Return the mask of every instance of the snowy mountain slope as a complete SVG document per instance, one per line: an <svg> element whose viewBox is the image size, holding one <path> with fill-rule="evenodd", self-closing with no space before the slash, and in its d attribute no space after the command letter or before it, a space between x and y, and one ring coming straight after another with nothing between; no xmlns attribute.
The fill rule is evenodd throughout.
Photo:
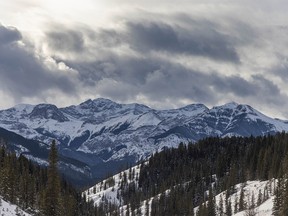
<svg viewBox="0 0 288 216"><path fill-rule="evenodd" d="M22 155L40 165L41 166L48 166L48 157L49 151L48 146L44 144L34 140L30 140L23 137L13 132L0 128L0 137L5 140L7 150L15 152L17 156ZM61 173L65 174L66 179L75 184L82 180L91 176L90 167L89 169L88 165L75 159L66 157L60 153L58 155L59 162L58 160L58 166Z"/></svg>
<svg viewBox="0 0 288 216"><path fill-rule="evenodd" d="M123 186L123 182L128 185L131 183L135 183L135 185L139 185L137 180L139 176L140 172L140 165L136 166L132 167L106 179L98 183L92 187L83 192L83 193L89 201L93 201L95 205L99 206L99 204L104 201L102 200L105 198L111 203L121 206L123 205L123 201L119 195L120 192L121 194L121 189Z"/></svg>
<svg viewBox="0 0 288 216"><path fill-rule="evenodd" d="M253 211L257 214L254 216L272 216L273 204L274 194L273 196L273 191L269 191L268 194L267 200L263 201L258 207L257 204L257 199L259 195L260 189L263 192L267 186L271 184L273 189L274 182L264 181L249 181L244 183L245 186L243 187L244 193L244 202L246 203L250 202L253 193L255 197L255 204L256 206ZM239 201L240 193L241 188L243 184L237 184L235 187L237 191L229 197L228 195L228 200L231 200L232 212L232 216L246 216L249 210L244 210L239 212L235 212L233 208L235 205L235 200ZM160 199L160 193L159 195L149 199L142 202L140 207L141 215L150 215L151 211L151 207L153 199ZM216 204L216 215L220 215L219 209L220 203L220 199L221 195L225 201L226 190L215 197L216 201L215 206ZM120 212L124 212L119 215L126 215L127 206L122 206ZM198 207L194 208L194 215L197 215ZM169 195L169 189L164 193ZM224 211L225 213L225 206L223 206Z"/></svg>
<svg viewBox="0 0 288 216"><path fill-rule="evenodd" d="M0 111L0 127L18 134L26 138L50 144L52 139L57 139L59 151L65 157L78 160L88 165L91 170L91 178L102 178L109 172L115 173L122 167L126 165L148 157L153 153L167 147L175 147L181 142L193 142L209 136L218 136L222 137L235 135L239 136L262 135L279 131L288 131L288 123L277 119L269 118L248 105L243 105L231 103L209 109L204 104L193 104L179 109L163 110L155 110L140 104L119 104L107 99L100 98L95 100L88 100L80 104L62 108L58 108L54 105L49 104L29 105L19 105L9 109Z"/></svg>
<svg viewBox="0 0 288 216"><path fill-rule="evenodd" d="M21 209L17 206L9 203L10 202L7 202L0 197L0 215L7 216L15 216L19 215L24 216L29 216L31 215L27 213Z"/></svg>
<svg viewBox="0 0 288 216"><path fill-rule="evenodd" d="M241 195L241 189L243 189L244 195L244 202L248 208L249 205L252 205L252 201L254 198L254 211L257 216L272 216L273 203L274 195L274 189L277 184L277 179L272 179L268 181L258 181L258 180L241 183L234 186L235 190L232 194L227 197L231 203L232 211L232 216L246 216L247 210L240 211L236 210L235 212L235 203L239 201ZM140 174L140 164L129 169L123 171L102 181L91 187L82 193L84 194L89 201L93 201L95 205L99 206L101 203L108 202L114 204L118 207L120 215L126 215L127 209L127 205L125 205L121 196L122 192L122 188L132 183L138 186L138 178ZM160 194L143 201L142 201L138 211L136 208L135 212L141 212L141 215L148 215L147 212L148 210L150 214L152 202L155 199L159 199L161 194ZM226 212L225 205L225 200L227 191L223 191L215 196L216 215L220 215L220 203L222 198L223 204L223 212ZM164 194L169 195L171 189L169 189L164 192ZM194 208L194 212L196 216L196 214L200 206ZM127 181L123 180L127 177ZM124 185L123 182L127 182ZM132 213L130 209L130 214ZM208 190L207 195L208 197Z"/></svg>
<svg viewBox="0 0 288 216"><path fill-rule="evenodd" d="M235 191L232 195L228 196L228 200L231 202L232 212L232 216L244 216L247 214L247 210L239 211L235 210L235 203L239 201L241 190L243 187L244 195L244 202L247 206L252 205L252 196L254 196L254 209L253 209L257 216L272 216L273 203L274 195L274 188L277 183L277 179L273 179L269 181L249 181L239 184L235 185ZM215 196L216 212L217 215L221 215L220 214L219 210L221 197L222 197L223 203L225 203L226 191L225 191ZM199 207L194 208L195 213L197 212ZM223 204L223 209L226 213L225 204ZM260 201L259 206L257 203L260 195Z"/></svg>
<svg viewBox="0 0 288 216"><path fill-rule="evenodd" d="M277 119L273 119L266 116L248 105L244 105L233 103L229 103L222 106L218 106L190 118L185 121L184 126L186 128L193 132L195 137L199 139L209 136L218 136L222 137L235 135L238 136L248 136L252 135L256 136L277 133L275 132L287 131L288 124L285 122Z"/></svg>

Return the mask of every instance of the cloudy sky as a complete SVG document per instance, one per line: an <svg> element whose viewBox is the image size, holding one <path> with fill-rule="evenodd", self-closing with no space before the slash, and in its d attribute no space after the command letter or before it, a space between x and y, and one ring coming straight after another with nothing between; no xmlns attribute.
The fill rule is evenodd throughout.
<svg viewBox="0 0 288 216"><path fill-rule="evenodd" d="M53 103L60 107L79 103L89 98L105 97L122 103L138 102L160 109L180 107L192 103L203 103L209 107L232 101L249 104L268 115L288 119L288 13L288 4L283 0L138 0L83 0L79 1L63 0L1 0L0 5L0 108L4 109L20 103Z"/></svg>

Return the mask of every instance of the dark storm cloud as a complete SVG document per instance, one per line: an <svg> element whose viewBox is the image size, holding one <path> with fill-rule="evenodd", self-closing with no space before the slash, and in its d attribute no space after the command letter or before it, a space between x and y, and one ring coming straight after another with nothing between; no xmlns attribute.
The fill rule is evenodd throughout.
<svg viewBox="0 0 288 216"><path fill-rule="evenodd" d="M67 65L81 72L79 75L79 80L86 86L97 88L97 92L106 97L125 100L130 99L140 94L144 94L152 100L158 100L169 98L173 99L186 98L193 98L200 101L214 101L215 96L208 87L209 87L210 74L208 75L189 69L177 64L173 64L169 62L155 58L144 58L126 57L112 56L112 54L106 62L102 62L98 61L93 63L81 62L82 61L74 62L62 60ZM103 82L103 81L108 83L99 87L99 83ZM109 81L114 82L114 87L110 85Z"/></svg>
<svg viewBox="0 0 288 216"><path fill-rule="evenodd" d="M36 57L33 53L24 48L17 43L22 37L18 30L0 26L0 86L13 94L15 98L30 97L44 98L45 93L51 89L73 95L79 95L83 97L95 95L119 101L134 101L143 96L148 102L161 104L165 107L169 106L166 101L173 101L175 105L182 104L181 100L193 101L213 105L225 100L235 100L240 99L247 102L257 100L259 104L282 104L287 97L280 91L278 86L268 79L266 75L247 75L238 71L243 71L242 62L243 47L255 44L255 38L259 38L249 25L236 20L223 24L203 19L195 20L187 15L175 17L175 22L159 20L141 22L136 20L129 20L119 27L107 29L103 28L94 30L85 26L69 27L58 27L46 32L45 42L48 47L48 51L58 63L62 62L70 68L76 71L73 81L61 72L56 73L47 68L40 57ZM279 70L279 75L284 76L284 72ZM231 69L228 75L224 73ZM228 26L229 32L224 27Z"/></svg>
<svg viewBox="0 0 288 216"><path fill-rule="evenodd" d="M269 71L273 71L277 77L278 77L282 80L286 82L288 81L288 63L286 59L284 62L282 60L281 64L279 64L273 67L268 69Z"/></svg>
<svg viewBox="0 0 288 216"><path fill-rule="evenodd" d="M210 33L212 37L216 34L223 40L227 40L221 43L226 43L230 47L236 52L236 45L246 45L255 43L255 40L259 40L259 36L257 31L254 26L236 17L230 17L223 20L218 18L214 20L208 20L204 18L200 18L196 19L185 13L175 14L175 19L184 24L188 30L193 30L193 32L199 33L206 38Z"/></svg>
<svg viewBox="0 0 288 216"><path fill-rule="evenodd" d="M277 106L281 106L286 105L287 101L288 101L288 97L287 95L282 93L279 86L269 79L269 80L266 78L260 75L253 75L252 78L252 84L257 87L254 87L257 92L257 101L261 101L265 103L266 104L273 104Z"/></svg>
<svg viewBox="0 0 288 216"><path fill-rule="evenodd" d="M235 64L241 63L235 45L235 37L217 31L218 25L215 23L209 22L205 20L201 21L195 21L191 20L191 25L188 27L182 27L178 25L172 25L160 22L146 22L142 23L138 22L126 22L123 30L100 29L96 31L89 30L85 27L77 27L77 30L73 30L64 28L57 28L60 29L51 31L46 34L48 44L53 50L63 52L80 52L84 49L90 50L88 49L91 44L95 44L100 48L111 48L125 45L142 55L149 55L150 51L164 52L170 56L182 54L193 56L198 56L217 61L229 62ZM86 45L84 35L89 35L85 38L91 43Z"/></svg>
<svg viewBox="0 0 288 216"><path fill-rule="evenodd" d="M84 83L84 85L94 86L100 81L106 78L117 80L122 81L120 82L130 83L136 86L145 84L148 75L152 73L160 68L162 63L160 61L144 58L138 58L119 56L110 54L109 58L103 61L88 62L79 60L75 61L71 61L62 59L58 59L57 61L61 61L65 63L69 67L74 69L80 72L78 77L80 81Z"/></svg>
<svg viewBox="0 0 288 216"><path fill-rule="evenodd" d="M60 31L51 31L47 33L47 39L48 44L52 49L65 52L66 51L71 52L80 52L83 50L85 41L82 33L78 31L74 30L65 29L61 29L61 33Z"/></svg>
<svg viewBox="0 0 288 216"><path fill-rule="evenodd" d="M16 29L0 26L0 77L1 89L8 93L13 97L17 99L25 97L36 97L44 94L45 91L52 89L56 89L67 93L70 92L74 92L74 87L70 80L63 76L59 70L59 73L49 71L49 70L43 63L41 57L36 57L33 52L31 52L15 42L21 39L21 34Z"/></svg>
<svg viewBox="0 0 288 216"><path fill-rule="evenodd" d="M231 93L238 96L242 97L246 97L252 95L254 95L257 90L258 87L257 87L252 83L240 77L236 76L224 77L226 76L214 76L211 81L214 88L217 93L227 93L227 94Z"/></svg>
<svg viewBox="0 0 288 216"><path fill-rule="evenodd" d="M87 62L64 62L71 67L79 71L79 80L91 89L96 88L98 93L104 97L108 97L115 100L134 100L139 95L144 95L151 101L164 101L168 99L174 101L178 101L182 99L187 99L204 103L215 104L224 97L250 99L256 98L264 103L273 103L282 104L282 99L286 97L273 82L259 75L255 75L246 80L236 75L226 76L215 71L205 72L184 67L180 64L172 63L166 60L160 59L153 57L140 58L130 57L120 57L112 54L106 62L99 61L87 64Z"/></svg>
<svg viewBox="0 0 288 216"><path fill-rule="evenodd" d="M102 46L103 47L109 48L112 47L116 47L122 44L123 42L121 38L121 36L117 31L109 29L99 29L99 30L93 33L90 33L90 38L94 40L98 44Z"/></svg>
<svg viewBox="0 0 288 216"><path fill-rule="evenodd" d="M133 77L131 72L129 76L125 75L107 79L115 81L114 86L108 85L103 85L97 90L102 95L118 100L133 100L139 95L144 95L151 101L164 101L168 99L176 102L181 99L192 99L196 101L213 102L217 99L209 87L209 83L207 79L209 76L196 71L186 69L179 65L172 65L167 62L162 62L160 66L158 61L153 63L153 59L142 60L141 67L134 65L134 68L130 68L131 71L136 71ZM147 71L148 67L153 68L153 71ZM136 72L138 71L145 72L140 75Z"/></svg>
<svg viewBox="0 0 288 216"><path fill-rule="evenodd" d="M191 25L191 29L187 29L177 26L172 26L167 24L151 22L146 24L138 23L131 23L127 23L127 31L128 29L127 38L128 38L127 42L133 48L140 51L145 52L152 50L168 52L172 54L185 54L205 57L217 60L235 63L239 63L239 57L234 46L230 43L231 39L227 36L215 30L212 25L199 25L195 26Z"/></svg>
<svg viewBox="0 0 288 216"><path fill-rule="evenodd" d="M213 94L213 90L209 87L211 84L210 80L211 74L207 74L197 71L190 69L185 68L180 65L174 65L167 62L166 64L163 63L159 70L155 71L147 77L147 85L141 90L153 100L158 100L163 101L169 99L177 101L181 99L190 99L195 101L210 102L215 102L218 98Z"/></svg>
<svg viewBox="0 0 288 216"><path fill-rule="evenodd" d="M63 28L59 34L54 31L54 35L70 36L74 39L67 44L67 52L83 50L84 52L71 59L55 55L58 62L63 62L69 67L78 71L78 79L82 86L102 96L121 101L134 100L141 94L150 101L157 102L168 100L177 102L183 99L209 104L215 104L224 99L233 100L241 99L247 101L257 100L260 104L271 103L283 104L283 98L287 98L271 80L267 79L265 75L253 75L242 77L238 71L231 75L225 75L225 66L230 65L241 68L240 59L238 48L253 45L258 37L252 26L238 20L230 20L223 25L202 19L195 20L186 15L175 17L181 21L179 25L152 21L140 22L132 21L124 23L124 27L119 29L104 29L91 30L77 28L78 33L82 37L72 37L71 30ZM206 68L202 71L201 67L185 66L181 63L173 62L174 58L186 58L190 60L194 57L202 57L208 62L220 63L221 66L208 70ZM48 34L49 41L54 41L55 37ZM122 52L121 47L127 47L131 50ZM81 49L76 48L73 44L79 42ZM225 31L225 26L229 26L229 31ZM83 44L84 37L86 41ZM165 53L164 57L160 55Z"/></svg>
<svg viewBox="0 0 288 216"><path fill-rule="evenodd" d="M0 24L0 45L4 45L7 44L20 40L22 37L20 32L16 29L12 27L5 27Z"/></svg>
<svg viewBox="0 0 288 216"><path fill-rule="evenodd" d="M234 76L225 77L221 76L214 76L212 83L217 93L221 95L230 94L243 98L255 98L259 102L263 102L267 104L275 103L276 104L284 104L286 99L288 99L287 96L282 94L278 86L270 80L267 79L261 75L252 75L250 79L246 80L240 77Z"/></svg>
<svg viewBox="0 0 288 216"><path fill-rule="evenodd" d="M217 73L204 73L186 68L179 64L173 64L170 62L154 58L127 58L111 57L109 62L97 62L88 64L85 62L70 63L66 61L65 63L71 67L81 71L79 74L79 80L86 85L97 88L97 92L105 97L107 97L118 100L122 100L135 99L136 96L143 94L152 101L160 101L168 99L174 100L176 101L180 99L190 99L195 101L208 102L216 102L218 99L218 94L215 94L215 89L220 87L224 83L229 81L228 79ZM98 86L103 81L108 83L105 85ZM232 77L231 80L235 79L234 83L238 80ZM111 87L110 82L115 82Z"/></svg>

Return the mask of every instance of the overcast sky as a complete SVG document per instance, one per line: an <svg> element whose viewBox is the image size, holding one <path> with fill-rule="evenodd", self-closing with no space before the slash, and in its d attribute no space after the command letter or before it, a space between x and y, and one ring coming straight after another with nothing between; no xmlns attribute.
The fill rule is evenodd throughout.
<svg viewBox="0 0 288 216"><path fill-rule="evenodd" d="M89 98L105 97L121 103L139 102L159 109L174 108L193 103L203 103L209 107L233 101L250 105L270 116L288 119L288 13L288 3L282 0L133 0L1 0L0 5L0 110L21 103L53 103L60 107L79 103Z"/></svg>

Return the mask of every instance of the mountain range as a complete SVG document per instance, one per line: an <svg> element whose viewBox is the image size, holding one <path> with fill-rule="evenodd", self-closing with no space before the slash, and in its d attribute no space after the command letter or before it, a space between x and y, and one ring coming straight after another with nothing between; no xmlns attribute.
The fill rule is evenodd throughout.
<svg viewBox="0 0 288 216"><path fill-rule="evenodd" d="M52 140L56 139L62 166L62 172L79 184L87 184L103 177L108 173L112 174L140 160L146 159L152 154L165 148L176 147L181 142L194 142L206 137L215 136L223 137L232 136L256 136L270 134L283 131L288 131L288 122L283 120L270 118L248 105L238 104L234 102L214 107L210 109L202 104L192 104L178 109L162 110L156 110L141 104L120 104L107 99L100 98L93 100L88 100L78 105L59 108L52 104L45 104L31 105L23 104L4 110L0 110L0 134L13 134L14 140L10 142L10 147L19 154L24 154L29 158L40 164L47 164L47 151Z"/></svg>

